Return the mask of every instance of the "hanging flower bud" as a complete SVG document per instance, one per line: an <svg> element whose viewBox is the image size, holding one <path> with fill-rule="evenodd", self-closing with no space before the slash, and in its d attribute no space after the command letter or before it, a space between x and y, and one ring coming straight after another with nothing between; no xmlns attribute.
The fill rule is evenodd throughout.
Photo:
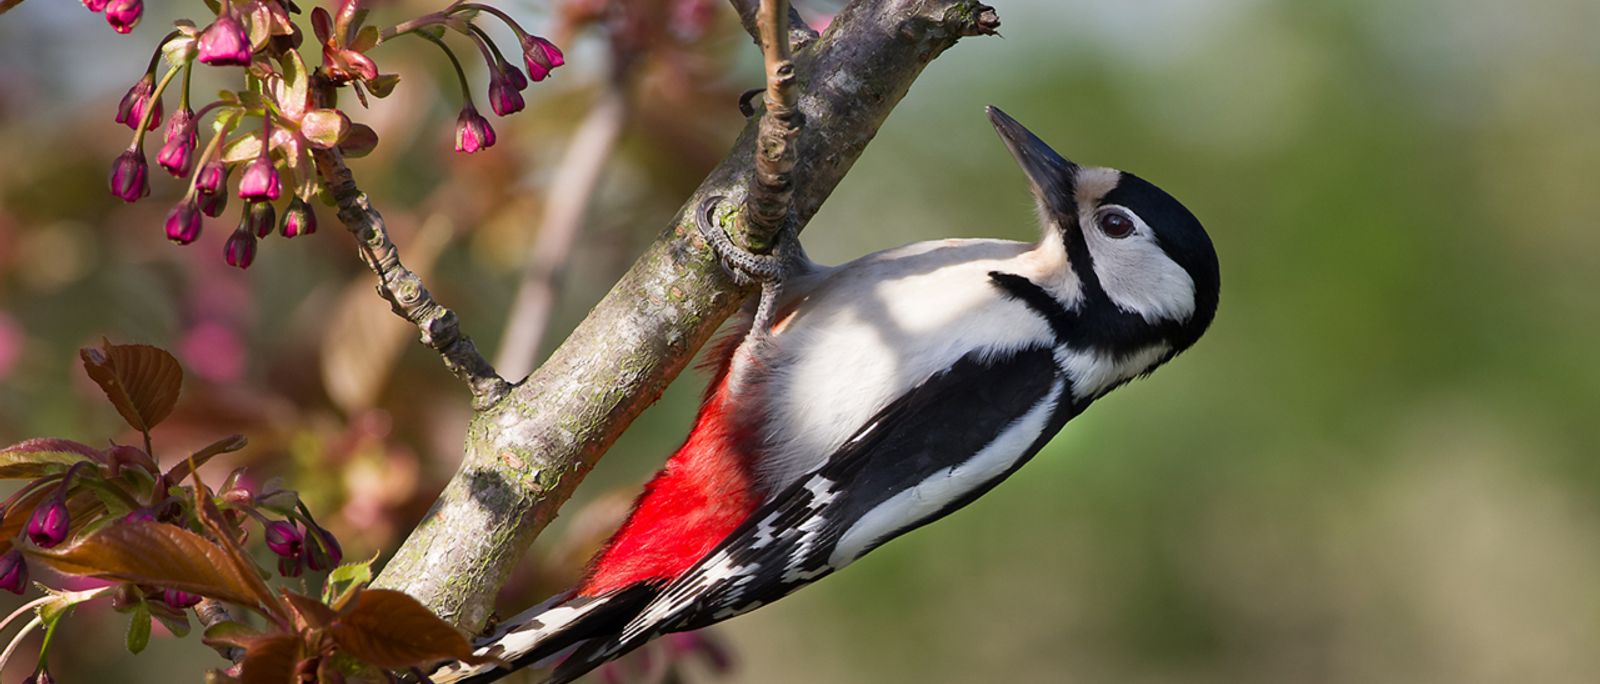
<svg viewBox="0 0 1600 684"><path fill-rule="evenodd" d="M525 107L525 102L514 82L504 71L497 71L491 78L488 91L488 98L494 112L499 116L504 117L521 110ZM508 67L514 73L515 67Z"/></svg>
<svg viewBox="0 0 1600 684"><path fill-rule="evenodd" d="M462 111L458 117L456 128L455 150L464 153L472 153L491 147L495 142L495 134L488 121L478 113L476 109L469 103Z"/></svg>
<svg viewBox="0 0 1600 684"><path fill-rule="evenodd" d="M94 13L101 12L106 6L109 0L82 0L83 5L90 11Z"/></svg>
<svg viewBox="0 0 1600 684"><path fill-rule="evenodd" d="M142 0L109 0L104 9L106 19L116 32L122 34L127 34L140 22L144 9Z"/></svg>
<svg viewBox="0 0 1600 684"><path fill-rule="evenodd" d="M264 149L262 153L244 167L239 187L239 197L249 201L272 201L278 199L281 193L280 178L275 166Z"/></svg>
<svg viewBox="0 0 1600 684"><path fill-rule="evenodd" d="M140 508L130 511L123 519L123 523L152 522L156 522L157 520L155 513L151 508Z"/></svg>
<svg viewBox="0 0 1600 684"><path fill-rule="evenodd" d="M197 46L197 57L202 63L214 66L248 66L251 61L252 49L248 34L241 22L230 13L225 12L200 33Z"/></svg>
<svg viewBox="0 0 1600 684"><path fill-rule="evenodd" d="M519 92L525 90L528 86L528 80L519 69L508 63L501 63L500 68L503 72L508 82Z"/></svg>
<svg viewBox="0 0 1600 684"><path fill-rule="evenodd" d="M35 508L26 527L26 533L30 541L41 548L51 548L65 540L68 534L70 518L64 495L59 493L47 502Z"/></svg>
<svg viewBox="0 0 1600 684"><path fill-rule="evenodd" d="M280 575L287 578L299 577L304 571L303 556L297 555L292 557L280 557L278 563L278 570Z"/></svg>
<svg viewBox="0 0 1600 684"><path fill-rule="evenodd" d="M14 549L0 557L0 588L15 594L22 594L26 589L28 577L28 572L25 560L20 550Z"/></svg>
<svg viewBox="0 0 1600 684"><path fill-rule="evenodd" d="M203 165L195 179L195 189L203 195L224 194L228 175L227 167L221 162L215 160Z"/></svg>
<svg viewBox="0 0 1600 684"><path fill-rule="evenodd" d="M291 200L283 216L280 232L285 238L290 238L315 233L317 226L317 220L315 214L309 204L296 195Z"/></svg>
<svg viewBox="0 0 1600 684"><path fill-rule="evenodd" d="M228 264L243 269L248 268L253 261L256 249L256 236L243 224L230 235L225 245L225 258Z"/></svg>
<svg viewBox="0 0 1600 684"><path fill-rule="evenodd" d="M142 148L136 146L128 149L115 160L110 180L110 190L113 195L131 203L149 194L148 175L148 166Z"/></svg>
<svg viewBox="0 0 1600 684"><path fill-rule="evenodd" d="M521 39L521 45L523 49L528 78L536 82L544 80L555 68L565 65L564 55L560 49L551 42L541 37L526 33Z"/></svg>
<svg viewBox="0 0 1600 684"><path fill-rule="evenodd" d="M303 537L298 528L294 523L286 521L272 521L266 525L264 536L268 548L275 554L281 557L298 556L302 551Z"/></svg>
<svg viewBox="0 0 1600 684"><path fill-rule="evenodd" d="M182 201L169 212L165 222L166 234L169 240L180 245L190 244L197 239L200 233L202 221L198 204L196 199L190 198Z"/></svg>
<svg viewBox="0 0 1600 684"><path fill-rule="evenodd" d="M172 113L165 130L165 142L158 154L158 163L174 177L182 178L190 173L194 159L194 153L198 143L197 133L193 125L194 113L186 106Z"/></svg>
<svg viewBox="0 0 1600 684"><path fill-rule="evenodd" d="M126 125L131 129L137 130L146 109L153 106L154 110L147 125L147 130L153 130L160 125L162 114L162 105L159 99L154 98L154 73L146 73L125 95L120 102L115 120Z"/></svg>
<svg viewBox="0 0 1600 684"><path fill-rule="evenodd" d="M197 195L198 205L201 212L205 215L213 218L218 217L225 211L228 201L228 197L227 193L218 192L220 193L210 194L201 193Z"/></svg>
<svg viewBox="0 0 1600 684"><path fill-rule="evenodd" d="M314 571L321 571L330 570L338 566L342 561L342 549L332 534L326 530L312 524L308 529L308 536L305 546L305 557L309 568Z"/></svg>
<svg viewBox="0 0 1600 684"><path fill-rule="evenodd" d="M196 605L202 600L201 596L183 591L172 589L164 589L160 596L162 601L173 608L180 610L187 609Z"/></svg>
<svg viewBox="0 0 1600 684"><path fill-rule="evenodd" d="M268 202L256 202L247 204L243 225L257 238L264 238L271 234L276 226L276 215L274 206Z"/></svg>

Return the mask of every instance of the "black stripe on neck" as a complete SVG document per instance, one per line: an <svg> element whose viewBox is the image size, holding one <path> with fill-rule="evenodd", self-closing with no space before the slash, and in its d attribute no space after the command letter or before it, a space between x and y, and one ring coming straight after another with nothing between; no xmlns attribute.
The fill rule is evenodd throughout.
<svg viewBox="0 0 1600 684"><path fill-rule="evenodd" d="M1019 275L997 271L987 273L994 284L1008 295L1022 302L1045 320L1050 327L1058 344L1064 343L1072 337L1073 321L1077 318L1063 306L1057 299L1031 280Z"/></svg>

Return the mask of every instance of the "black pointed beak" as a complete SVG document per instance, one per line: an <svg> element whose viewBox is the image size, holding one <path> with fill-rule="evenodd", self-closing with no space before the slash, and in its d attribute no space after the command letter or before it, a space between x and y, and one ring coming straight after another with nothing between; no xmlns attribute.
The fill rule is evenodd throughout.
<svg viewBox="0 0 1600 684"><path fill-rule="evenodd" d="M986 111L993 125L1027 176L1037 198L1048 207L1063 217L1075 217L1074 180L1078 166L1063 157L1020 123L995 106L989 106Z"/></svg>

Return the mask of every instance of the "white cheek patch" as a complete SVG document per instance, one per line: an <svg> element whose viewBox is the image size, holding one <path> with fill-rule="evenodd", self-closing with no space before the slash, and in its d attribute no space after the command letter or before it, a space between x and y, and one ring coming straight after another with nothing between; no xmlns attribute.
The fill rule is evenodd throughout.
<svg viewBox="0 0 1600 684"><path fill-rule="evenodd" d="M1186 321L1195 311L1195 283L1186 270L1170 258L1156 241L1153 230L1136 214L1130 210L1122 208L1135 224L1135 232L1126 238L1116 239L1106 236L1097 226L1094 211L1087 208L1080 215L1084 237L1092 257L1094 270L1103 289L1112 302L1122 310L1139 315L1151 324L1163 321Z"/></svg>

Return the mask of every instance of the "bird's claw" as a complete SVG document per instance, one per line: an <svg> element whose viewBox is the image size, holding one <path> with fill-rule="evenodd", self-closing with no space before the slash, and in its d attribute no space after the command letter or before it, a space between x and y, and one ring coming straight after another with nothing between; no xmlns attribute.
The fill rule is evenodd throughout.
<svg viewBox="0 0 1600 684"><path fill-rule="evenodd" d="M784 243L795 239L792 228L786 227L779 233L777 245L771 254L756 254L736 245L715 220L714 215L725 197L712 195L702 202L696 214L697 228L727 273L741 287L756 285L761 286L761 295L755 316L756 330L766 329L775 310L782 283L789 270L789 264L784 257Z"/></svg>

